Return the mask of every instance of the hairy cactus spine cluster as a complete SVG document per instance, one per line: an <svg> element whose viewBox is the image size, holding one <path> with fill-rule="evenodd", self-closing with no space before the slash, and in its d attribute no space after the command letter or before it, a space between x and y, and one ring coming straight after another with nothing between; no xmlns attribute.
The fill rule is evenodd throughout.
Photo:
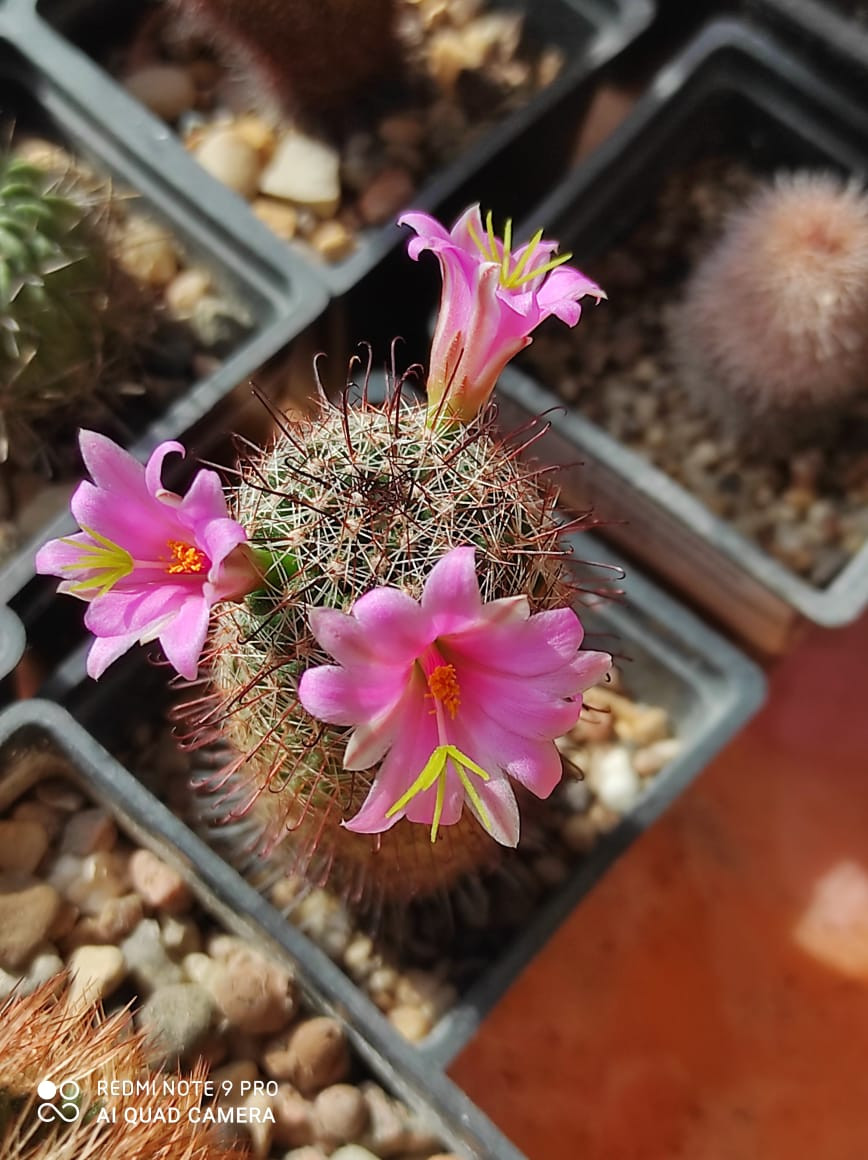
<svg viewBox="0 0 868 1160"><path fill-rule="evenodd" d="M799 173L779 176L732 216L720 240L696 269L671 323L671 340L686 385L703 407L719 414L723 422L738 433L772 434L787 439L836 415L851 398L868 387L868 195L856 185L826 173Z"/></svg>
<svg viewBox="0 0 868 1160"><path fill-rule="evenodd" d="M401 403L399 392L386 407L323 404L322 417L285 428L273 447L247 469L234 494L235 517L248 529L252 545L299 562L280 569L271 595L254 594L242 605L220 606L206 659L211 688L186 708L193 744L229 743L234 757L213 779L232 802L233 817L252 814L261 825L264 845L286 856L289 870L332 885L366 906L433 893L496 859L499 848L466 810L459 824L443 828L433 845L427 827L403 823L375 836L355 834L340 826L363 802L375 771L346 772L341 764L348 731L313 720L297 701L297 683L305 668L330 661L310 632L306 610L312 605L349 610L357 596L379 585L398 586L417 599L432 565L457 545L474 545L483 600L525 593L534 611L565 606L574 595L560 538L565 527L555 519L556 492L519 460L516 449L493 438L488 420L439 432L426 426L425 408Z"/></svg>
<svg viewBox="0 0 868 1160"><path fill-rule="evenodd" d="M12 994L0 1006L0 1152L5 1160L115 1160L120 1155L172 1158L176 1160L239 1160L248 1153L222 1144L213 1126L197 1122L187 1114L200 1103L205 1067L200 1064L191 1075L192 1084L179 1086L179 1094L165 1095L158 1084L148 1085L136 1095L136 1117L131 1123L123 1114L124 1097L102 1095L113 1081L147 1081L146 1046L141 1032L132 1032L128 1011L104 1018L98 1006L68 1001L63 976L56 976L28 996ZM50 1098L45 1090L45 1080L59 1090ZM39 1118L38 1107L44 1103L49 1110ZM177 1117L167 1117L168 1108L177 1109Z"/></svg>
<svg viewBox="0 0 868 1160"><path fill-rule="evenodd" d="M393 68L397 54L394 46L395 0L173 0L176 6L191 18L195 28L212 37L219 51L252 71L266 96L291 109L296 108L312 113L328 113Z"/></svg>

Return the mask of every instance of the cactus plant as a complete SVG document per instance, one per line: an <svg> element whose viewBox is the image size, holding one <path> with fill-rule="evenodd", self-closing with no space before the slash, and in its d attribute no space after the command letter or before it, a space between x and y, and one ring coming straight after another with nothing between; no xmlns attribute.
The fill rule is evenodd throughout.
<svg viewBox="0 0 868 1160"><path fill-rule="evenodd" d="M395 0L171 0L199 31L212 37L218 50L243 65L267 100L315 114L334 112L343 101L356 96L395 66L397 55L394 39Z"/></svg>
<svg viewBox="0 0 868 1160"><path fill-rule="evenodd" d="M0 154L0 432L3 436L0 462L13 447L28 446L36 424L81 406L83 401L96 395L105 366L122 365L132 349L132 334L141 335L144 301L141 291L115 266L106 234L100 227L108 195L105 186L80 174L49 171L9 150Z"/></svg>
<svg viewBox="0 0 868 1160"><path fill-rule="evenodd" d="M123 1151L135 1156L172 1157L181 1160L240 1160L248 1152L224 1145L213 1127L188 1113L201 1102L206 1067L200 1064L189 1077L191 1083L177 1086L179 1094L165 1095L161 1085L149 1082L143 1033L132 1031L128 1011L104 1018L98 1006L69 1001L63 976L56 976L28 995L11 994L0 1006L0 1152L5 1160L72 1160L86 1156L91 1160L112 1160ZM116 1081L133 1085L136 1114L132 1120L123 1115L124 1096L102 1094Z"/></svg>
<svg viewBox="0 0 868 1160"><path fill-rule="evenodd" d="M404 217L417 232L410 254L433 248L444 268L443 301L432 350L427 407L403 401L399 383L385 406L320 399L320 414L292 425L279 418L275 445L240 468L230 518L214 472L200 472L185 498L168 494L159 482L162 459L178 444L163 444L145 468L105 441L83 433L81 450L94 482L82 484L71 505L83 532L42 548L36 567L64 578L64 588L90 601L86 622L96 637L87 666L94 677L135 642L159 638L171 664L192 681L210 622L203 688L187 706L188 745L229 747L230 757L213 784L228 791L226 817L255 816L263 832L263 849L287 852L286 866L370 906L447 889L460 875L477 870L520 839L517 791L546 798L563 775L555 739L573 728L581 709L581 694L609 671L610 656L580 649L582 633L556 509L556 489L520 458L521 446L499 439L487 403L499 372L547 315L577 323L580 297L603 293L538 236L512 253L510 228L503 243L472 206L449 233L424 213ZM128 495L123 520L116 519L120 487Z"/></svg>
<svg viewBox="0 0 868 1160"><path fill-rule="evenodd" d="M697 401L738 434L779 441L797 438L805 430L816 436L818 427L845 410L847 402L868 386L868 196L858 185L827 173L798 172L780 175L732 215L722 235L689 279L683 301L671 317L670 337L684 383Z"/></svg>

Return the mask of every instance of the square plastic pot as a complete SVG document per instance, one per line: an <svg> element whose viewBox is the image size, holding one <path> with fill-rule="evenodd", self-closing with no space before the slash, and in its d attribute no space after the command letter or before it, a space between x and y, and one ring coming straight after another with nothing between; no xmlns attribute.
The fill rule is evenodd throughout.
<svg viewBox="0 0 868 1160"><path fill-rule="evenodd" d="M376 1080L416 1111L449 1148L469 1160L522 1160L521 1155L440 1070L428 1066L366 1002L335 966L301 934L286 924L282 917L160 803L58 705L33 699L13 706L0 714L0 770L4 752L17 748L49 748L67 759L75 772L71 779L80 791L114 817L120 830L135 844L150 849L182 875L203 909L222 926L268 957L291 968L311 1011L336 1017L345 1027L349 1043ZM0 778L0 813L4 811L35 783L31 778Z"/></svg>
<svg viewBox="0 0 868 1160"><path fill-rule="evenodd" d="M8 0L10 32L22 49L62 78L67 91L99 114L108 132L140 155L158 158L167 179L183 190L194 181L200 190L199 211L211 221L220 221L228 214L244 216L243 236L267 251L287 249L232 192L206 176L166 125L148 112L65 37L66 33L88 52L99 52L109 28L116 34L131 23L139 5L112 0ZM650 25L654 12L653 0L493 0L494 7L524 10L527 30L539 44L556 44L566 57L564 68L555 81L483 135L452 162L434 170L412 198L413 208L434 209L472 181L485 167L570 96L590 74L619 53ZM303 251L332 295L340 295L363 278L400 240L402 234L393 223L361 232L355 252L339 264L327 265L308 249ZM536 166L544 183L547 157L539 156ZM477 188L470 200L481 195Z"/></svg>
<svg viewBox="0 0 868 1160"><path fill-rule="evenodd" d="M208 183L203 175L194 176L183 193L165 179L158 154L149 159L145 149L136 155L100 127L97 108L73 95L66 75L34 65L3 36L18 25L18 14L14 5L0 9L0 122L50 137L139 197L142 210L166 227L190 257L214 273L217 284L242 307L249 319L249 328L215 372L190 385L142 430L136 431L127 449L142 459L162 440L177 438L204 416L239 383L244 381L270 356L302 331L326 306L327 296L320 282L288 251L277 256L245 239L244 216L231 206L223 219L204 220L198 210L199 185ZM51 519L0 566L0 601L9 601L34 579L34 552L48 539L68 533L74 527L67 512ZM111 92L103 94L103 100L112 100Z"/></svg>
<svg viewBox="0 0 868 1160"><path fill-rule="evenodd" d="M541 204L521 231L526 237L540 224L572 251L580 268L613 245L640 219L664 177L680 164L709 151L709 142L738 152L769 172L782 165L814 165L862 175L868 170L868 111L853 104L772 39L732 20L714 23L658 74L649 90L614 134ZM568 466L561 476L565 502L581 511L591 505L604 524L603 532L753 646L768 655L786 651L804 619L829 627L850 623L868 606L868 545L864 546L825 589L813 587L708 509L697 497L522 371L508 367L497 390L505 429L546 412L552 430L533 446L536 457Z"/></svg>
<svg viewBox="0 0 868 1160"><path fill-rule="evenodd" d="M681 747L677 756L647 784L635 805L611 832L600 837L589 854L571 868L568 878L536 909L533 920L491 961L416 1050L440 1067L450 1062L472 1038L484 1016L593 885L644 829L648 828L758 709L765 697L765 682L759 667L632 568L628 568L623 601L600 601L594 609L580 607L580 615L596 647L612 648L628 658L621 670L632 695L666 709ZM128 738L136 721L126 721L120 705L151 705L151 689L167 679L165 671L147 670L139 657L95 685L82 677L84 654L79 651L56 674L44 693L62 699L108 745L119 736ZM569 537L575 561L590 560L614 567L614 575L623 563L603 544L584 533ZM600 584L600 568L576 564L578 577L591 588ZM215 850L225 847L219 828L213 834ZM359 1002L372 1007L370 999L358 991ZM259 866L241 863L240 868L252 871Z"/></svg>
<svg viewBox="0 0 868 1160"><path fill-rule="evenodd" d="M864 73L868 70L868 11L863 11L862 20L846 14L846 0L748 0L749 10L798 38L808 52L829 57L834 68L836 63L852 71L854 85L865 81Z"/></svg>

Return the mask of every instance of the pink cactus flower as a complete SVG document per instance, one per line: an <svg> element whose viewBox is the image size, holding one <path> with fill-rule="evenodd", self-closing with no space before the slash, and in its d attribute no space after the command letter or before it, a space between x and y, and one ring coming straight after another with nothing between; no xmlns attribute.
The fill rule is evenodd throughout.
<svg viewBox="0 0 868 1160"><path fill-rule="evenodd" d="M565 608L532 614L524 595L482 602L475 566L474 547L462 546L449 551L431 568L420 602L395 587L377 587L356 600L349 614L327 608L315 608L310 615L311 628L320 645L339 663L310 668L300 679L298 694L303 707L316 718L335 725L353 726L342 762L347 770L365 770L381 762L363 807L345 826L359 833L381 833L403 818L430 826L433 842L440 827L458 822L464 805L499 843L515 847L519 837L519 814L510 778L541 798L548 797L562 776L562 764L554 740L571 729L579 717L582 692L603 677L612 662L607 654L579 650L584 630L574 610Z"/></svg>
<svg viewBox="0 0 868 1160"><path fill-rule="evenodd" d="M526 244L512 251L512 222L507 222L503 241L495 236L491 212L483 225L478 204L467 209L449 232L430 215L416 211L404 214L398 221L417 231L407 250L414 260L426 248L435 253L440 263L443 283L439 313L432 344L427 390L429 415L433 422L442 417L470 422L486 404L505 365L532 341L530 334L546 318L553 314L570 326L576 325L581 315L580 299L588 294L598 301L606 295L597 285L578 270L565 264L572 255L556 255L557 242L543 240L541 230Z"/></svg>
<svg viewBox="0 0 868 1160"><path fill-rule="evenodd" d="M95 679L134 644L158 639L170 663L183 677L194 679L205 640L211 606L222 599L238 599L262 584L262 575L242 527L229 517L219 476L211 470L199 470L183 498L163 488L161 481L162 462L169 453L186 454L180 442L164 442L156 448L144 466L105 436L91 431L80 432L81 455L93 481L83 481L72 496L71 509L82 531L69 537L53 540L36 554L37 571L62 578L58 589L89 602L84 624L96 637L88 655L87 672Z"/></svg>

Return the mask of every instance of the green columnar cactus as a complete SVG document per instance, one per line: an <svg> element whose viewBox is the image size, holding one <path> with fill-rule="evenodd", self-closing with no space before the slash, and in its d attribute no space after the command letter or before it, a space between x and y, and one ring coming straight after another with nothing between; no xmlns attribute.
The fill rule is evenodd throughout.
<svg viewBox="0 0 868 1160"><path fill-rule="evenodd" d="M220 52L251 70L265 97L286 106L315 114L334 112L342 102L359 94L367 85L388 73L397 59L394 36L395 0L171 0L189 18L197 29L211 36Z"/></svg>
<svg viewBox="0 0 868 1160"><path fill-rule="evenodd" d="M723 424L738 433L788 440L806 431L816 437L818 424L833 420L856 394L868 389L868 197L862 189L829 173L783 174L732 215L721 238L695 270L670 324L671 341L686 386L703 407L719 415Z"/></svg>
<svg viewBox="0 0 868 1160"><path fill-rule="evenodd" d="M403 824L376 835L355 834L340 825L363 803L371 777L343 769L346 730L318 722L298 704L297 680L307 667L330 660L312 636L307 617L310 606L348 608L359 594L382 584L397 586L417 598L434 562L457 543L476 546L483 600L529 593L533 611L565 606L574 594L564 567L561 526L553 516L556 496L483 427L435 432L426 427L425 408L393 402L387 410L368 406L329 406L322 417L289 429L251 470L235 492L235 516L248 530L252 546L291 563L276 566L273 595L254 594L243 604L222 605L212 628L210 666L214 695L192 707L203 739L212 736L215 726L240 757L235 763L268 835L282 844L293 867L311 880L323 880L367 903L431 893L488 864L500 849L469 812L432 842L427 827ZM295 571L294 554L305 563Z"/></svg>

